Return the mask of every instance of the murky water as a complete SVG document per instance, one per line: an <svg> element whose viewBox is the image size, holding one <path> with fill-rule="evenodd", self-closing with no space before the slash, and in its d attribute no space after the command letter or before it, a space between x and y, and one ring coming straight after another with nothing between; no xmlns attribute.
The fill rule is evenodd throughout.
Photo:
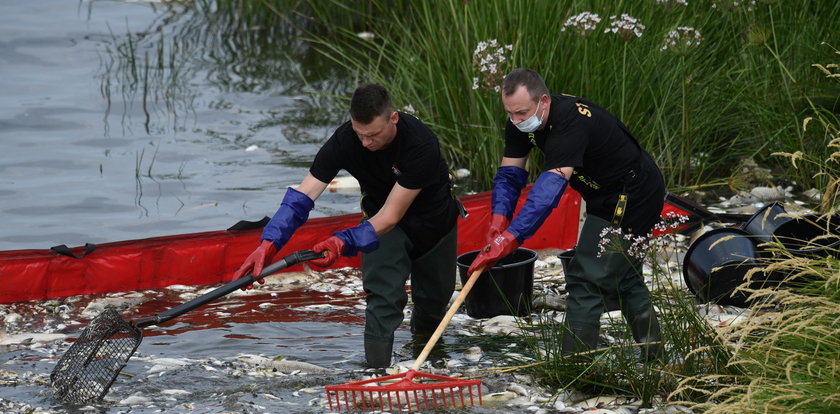
<svg viewBox="0 0 840 414"><path fill-rule="evenodd" d="M295 30L281 25L238 28L232 17L209 10L188 11L176 3L46 0L35 2L0 2L0 201L0 216L5 224L0 234L0 251L30 248L44 249L61 244L73 246L166 235L225 229L240 220L256 220L273 214L287 186L299 183L318 147L346 115L344 108L334 108L313 92L345 94L347 82L295 36ZM315 217L357 211L356 195L326 194L311 215ZM212 7L213 2L196 2L200 7Z"/></svg>
<svg viewBox="0 0 840 414"><path fill-rule="evenodd" d="M322 412L330 412L324 387L384 375L365 370L361 334L364 322L364 308L357 268L293 275L294 279L310 281L308 286L289 289L288 276L277 277L249 292L237 292L158 326L143 328L144 337L139 347L102 401L87 407L70 406L58 403L49 385L49 375L72 343L64 340L20 343L0 346L0 370L3 380L0 390L0 411L22 412L38 408L52 412L92 411L113 413L122 412ZM61 334L73 338L106 306L114 304L126 320L159 313L203 293L212 287L174 286L168 289L70 297L58 300L4 305L3 312L21 315L14 325L15 331ZM428 361L439 368L449 361L459 361L457 373L501 362L516 339L469 337L464 332L478 329L480 321L458 314ZM415 344L406 327L395 332L395 360L412 362L425 343ZM464 361L464 350L479 344L488 357L478 361ZM471 407L464 412L495 412L493 407Z"/></svg>

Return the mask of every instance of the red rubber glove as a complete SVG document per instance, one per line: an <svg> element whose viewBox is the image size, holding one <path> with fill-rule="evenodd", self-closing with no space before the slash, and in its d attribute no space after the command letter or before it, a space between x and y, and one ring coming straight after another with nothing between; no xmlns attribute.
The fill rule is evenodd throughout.
<svg viewBox="0 0 840 414"><path fill-rule="evenodd" d="M507 217L501 214L492 214L491 220L488 231L487 236L485 241L488 244L492 243L498 236L508 228L510 221Z"/></svg>
<svg viewBox="0 0 840 414"><path fill-rule="evenodd" d="M323 267L327 267L333 264L342 253L346 243L336 236L331 237L318 243L313 247L313 251L317 253L324 252L324 256L323 258L311 260L310 263L316 266Z"/></svg>
<svg viewBox="0 0 840 414"><path fill-rule="evenodd" d="M481 251L473 261L468 270L469 276L475 271L480 269L485 271L491 268L500 260L515 251L519 246L518 240L509 231L504 231Z"/></svg>
<svg viewBox="0 0 840 414"><path fill-rule="evenodd" d="M252 273L255 278L261 274L264 266L271 261L277 252L277 248L273 242L268 240L263 240L259 246L248 256L232 277L231 280L236 280L249 273ZM265 283L264 279L259 279L259 283L263 284ZM246 290L251 287L250 285L242 289Z"/></svg>

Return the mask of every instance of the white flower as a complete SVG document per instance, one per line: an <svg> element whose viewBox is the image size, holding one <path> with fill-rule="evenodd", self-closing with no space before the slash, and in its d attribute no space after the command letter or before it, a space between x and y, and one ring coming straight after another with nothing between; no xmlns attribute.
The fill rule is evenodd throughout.
<svg viewBox="0 0 840 414"><path fill-rule="evenodd" d="M479 76L473 78L473 89L482 89L498 91L503 78L504 64L508 60L505 53L512 50L512 44L500 45L496 39L490 39L492 40L479 42L474 51L473 56L473 67L479 71Z"/></svg>
<svg viewBox="0 0 840 414"><path fill-rule="evenodd" d="M621 35L625 41L631 40L635 37L641 37L646 27L638 21L639 20L625 13L618 18L615 15L610 17L611 21L610 26L603 32L608 33L615 33Z"/></svg>
<svg viewBox="0 0 840 414"><path fill-rule="evenodd" d="M604 229L600 234L598 258L607 253L617 253L621 246L618 242L623 239L629 242L629 244L625 243L628 255L642 260L649 259L651 255L649 253L666 245L673 242L673 231L689 221L690 217L672 212L668 212L653 228L651 232L644 236L629 234L624 234L620 228L610 226Z"/></svg>
<svg viewBox="0 0 840 414"><path fill-rule="evenodd" d="M561 31L566 31L567 28L571 28L578 32L580 35L584 35L596 29L597 24L600 23L601 19L599 15L586 11L570 17L565 22Z"/></svg>
<svg viewBox="0 0 840 414"><path fill-rule="evenodd" d="M675 29L670 31L665 35L663 44L660 49L663 51L669 50L680 54L684 54L691 48L698 46L702 43L703 38L700 32L696 29L686 26L680 26Z"/></svg>
<svg viewBox="0 0 840 414"><path fill-rule="evenodd" d="M742 6L746 6L747 11L752 11L756 5L756 1L752 0L747 2L742 2L735 0L717 0L713 2L711 7L714 9L733 10L738 8Z"/></svg>

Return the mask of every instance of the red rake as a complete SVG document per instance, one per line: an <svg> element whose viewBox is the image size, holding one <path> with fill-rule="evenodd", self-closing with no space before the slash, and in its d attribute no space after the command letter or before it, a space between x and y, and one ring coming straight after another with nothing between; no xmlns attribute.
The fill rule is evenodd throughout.
<svg viewBox="0 0 840 414"><path fill-rule="evenodd" d="M459 379L417 371L423 364L483 270L473 272L411 368L404 373L325 387L327 394L330 410L334 409L352 411L383 409L387 406L389 411L396 409L404 411L456 408L476 405L476 399L481 406L481 381Z"/></svg>

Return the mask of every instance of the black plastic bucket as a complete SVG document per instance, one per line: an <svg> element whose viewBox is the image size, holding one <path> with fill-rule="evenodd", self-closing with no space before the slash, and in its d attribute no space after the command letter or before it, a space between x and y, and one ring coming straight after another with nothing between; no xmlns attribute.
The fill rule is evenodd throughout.
<svg viewBox="0 0 840 414"><path fill-rule="evenodd" d="M568 272L570 262L575 255L575 248L567 250L558 254L557 256L560 260L564 271L564 274Z"/></svg>
<svg viewBox="0 0 840 414"><path fill-rule="evenodd" d="M795 218L781 224L772 234L792 255L805 257L824 256L840 256L838 250L840 246L840 216L829 216L808 215Z"/></svg>
<svg viewBox="0 0 840 414"><path fill-rule="evenodd" d="M532 308L534 263L537 258L537 253L531 249L519 248L487 271L483 272L464 301L468 316L475 318L488 318L500 315L509 315L524 316L529 314ZM458 256L457 264L462 284L466 283L469 276L467 270L480 251L476 250Z"/></svg>
<svg viewBox="0 0 840 414"><path fill-rule="evenodd" d="M783 206L778 203L774 202L760 209L743 224L742 228L753 237L755 244L759 244L774 241L773 237L774 233L781 225L795 219L792 217L788 216Z"/></svg>
<svg viewBox="0 0 840 414"><path fill-rule="evenodd" d="M757 259L757 249L747 232L738 228L718 228L705 233L696 239L687 250L683 264L683 275L688 288L704 302L713 302L724 305L732 305L742 307L748 307L747 295L741 292L732 295L734 289L744 283L747 271L758 266Z"/></svg>

